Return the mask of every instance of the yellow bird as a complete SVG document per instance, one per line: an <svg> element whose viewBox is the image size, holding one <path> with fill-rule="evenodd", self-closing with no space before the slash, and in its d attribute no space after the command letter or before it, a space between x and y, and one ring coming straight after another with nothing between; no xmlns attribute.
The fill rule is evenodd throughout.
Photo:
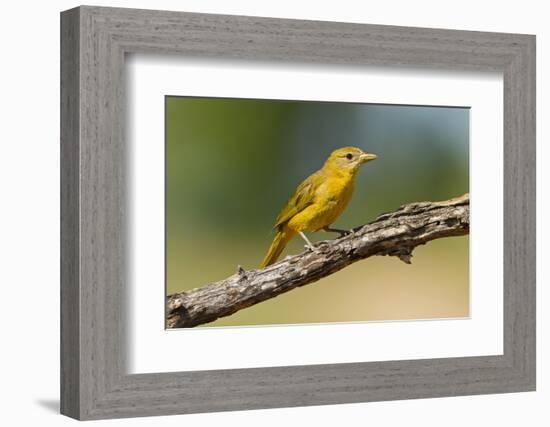
<svg viewBox="0 0 550 427"><path fill-rule="evenodd" d="M332 152L322 168L305 179L298 187L278 216L274 227L277 231L272 243L261 265L262 268L274 263L290 240L298 234L304 239L310 249L315 251L314 247L304 233L304 231L316 231L321 230L344 233L344 231L330 228L330 226L346 208L352 196L356 175L361 165L378 157L374 154L366 153L355 147L343 147Z"/></svg>

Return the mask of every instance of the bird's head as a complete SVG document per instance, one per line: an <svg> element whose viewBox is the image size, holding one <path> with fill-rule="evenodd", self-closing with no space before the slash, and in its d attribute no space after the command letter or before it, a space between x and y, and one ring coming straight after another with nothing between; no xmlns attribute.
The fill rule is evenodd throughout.
<svg viewBox="0 0 550 427"><path fill-rule="evenodd" d="M367 153L356 147L343 147L333 151L324 165L331 168L335 168L339 170L353 171L357 171L361 165L369 161L374 160L378 157L375 154Z"/></svg>

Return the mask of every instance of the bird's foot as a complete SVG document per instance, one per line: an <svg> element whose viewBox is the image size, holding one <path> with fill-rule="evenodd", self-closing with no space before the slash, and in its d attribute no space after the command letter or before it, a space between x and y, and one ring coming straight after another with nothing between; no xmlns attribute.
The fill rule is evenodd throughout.
<svg viewBox="0 0 550 427"><path fill-rule="evenodd" d="M338 237L342 237L353 233L353 230L351 230L335 229L329 227L325 227L324 230L324 231L328 232L332 232L337 233L341 236Z"/></svg>

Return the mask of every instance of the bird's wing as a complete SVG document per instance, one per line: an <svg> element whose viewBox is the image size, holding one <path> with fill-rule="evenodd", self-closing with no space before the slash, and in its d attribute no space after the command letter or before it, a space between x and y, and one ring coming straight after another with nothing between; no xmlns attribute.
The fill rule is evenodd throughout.
<svg viewBox="0 0 550 427"><path fill-rule="evenodd" d="M320 173L316 172L308 177L299 185L294 194L289 200L278 216L274 228L276 228L290 220L294 216L303 210L314 202L316 190L321 180Z"/></svg>

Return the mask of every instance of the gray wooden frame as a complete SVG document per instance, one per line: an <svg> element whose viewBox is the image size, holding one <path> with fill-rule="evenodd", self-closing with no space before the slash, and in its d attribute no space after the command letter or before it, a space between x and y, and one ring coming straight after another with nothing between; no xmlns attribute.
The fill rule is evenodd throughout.
<svg viewBox="0 0 550 427"><path fill-rule="evenodd" d="M92 419L299 406L490 393L527 391L535 389L535 36L528 35L476 32L157 11L91 7L84 6L61 13L61 413L80 419ZM126 249L126 178L124 125L125 115L124 57L132 52L167 53L198 57L237 58L356 65L369 64L426 67L455 70L488 70L504 72L504 355L491 356L204 371L128 375L125 369L126 329L125 321Z"/></svg>

